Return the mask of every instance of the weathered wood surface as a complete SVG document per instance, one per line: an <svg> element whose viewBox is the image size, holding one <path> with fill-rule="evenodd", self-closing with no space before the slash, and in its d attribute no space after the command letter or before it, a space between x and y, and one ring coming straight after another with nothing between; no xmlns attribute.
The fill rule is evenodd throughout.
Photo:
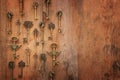
<svg viewBox="0 0 120 80"><path fill-rule="evenodd" d="M105 80L106 80L104 75L107 73L110 74L110 80L118 80L120 79L120 75L119 71L116 75L113 75L112 63L116 60L120 61L119 57L120 51L120 37L119 39L120 33L120 27L119 29L120 23L120 1L118 0L52 0L50 7L50 21L47 22L45 29L45 41L46 39L45 48L45 52L49 52L51 50L50 48L50 44L55 41L58 45L58 51L62 51L58 59L60 62L56 70L56 79L54 80L68 80L68 76L74 78L69 80ZM33 32L34 28L38 28L39 22L41 22L41 0L37 0L40 4L38 8L38 18L39 18L36 22L34 19L34 10L32 6L32 4L34 0L25 0L25 6L24 8L25 16L21 19L19 15L19 7L18 0L0 0L0 53L0 79L3 80L10 80L10 71L8 68L8 62L13 59L12 58L12 53L13 53L8 45L12 36L17 36L16 33L17 26L15 24L18 19L22 20L22 27L21 25L22 30L22 34L18 37L19 41L22 46L17 52L20 56L19 60L16 60L15 77L19 80L35 80L35 77L40 80L42 78L41 77L37 70L38 70L38 65L36 70L35 68L34 70L34 61L33 56L35 52L35 45L34 41ZM29 67L25 67L24 70L24 75L23 79L19 79L18 76L19 72L18 63L21 59L22 60L26 62L25 50L28 46L31 50L31 62ZM7 11L12 11L14 15L12 24L13 30L13 34L10 36L7 35L5 31L7 22L6 21L6 15ZM33 21L34 26L33 27L30 31L30 40L29 44L23 44L23 37L25 37L26 31L23 25L24 21L25 21L28 20ZM63 33L61 34L57 32L57 21L56 12L60 10L62 10L63 14L62 19L62 27ZM48 29L47 26L49 22L53 22L56 26L55 30L54 31L54 37L53 41L49 41L48 38L50 34ZM51 57L47 55L46 71L47 75L51 69ZM41 43L37 49L37 53L39 57L40 56L41 48ZM40 63L38 59L38 64Z"/></svg>

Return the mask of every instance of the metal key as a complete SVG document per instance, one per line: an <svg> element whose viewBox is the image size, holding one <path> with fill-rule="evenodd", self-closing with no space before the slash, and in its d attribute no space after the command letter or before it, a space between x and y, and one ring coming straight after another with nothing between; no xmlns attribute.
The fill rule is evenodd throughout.
<svg viewBox="0 0 120 80"><path fill-rule="evenodd" d="M14 78L14 74L15 62L14 61L10 61L8 65L8 66L11 70L11 80L17 80Z"/></svg>
<svg viewBox="0 0 120 80"><path fill-rule="evenodd" d="M49 7L51 0L45 0L46 8L46 19L49 20Z"/></svg>
<svg viewBox="0 0 120 80"><path fill-rule="evenodd" d="M58 11L57 13L58 21L58 32L61 33L62 32L61 27L61 23L62 11Z"/></svg>
<svg viewBox="0 0 120 80"><path fill-rule="evenodd" d="M25 51L26 55L26 66L29 66L30 64L30 57L31 51L28 47Z"/></svg>
<svg viewBox="0 0 120 80"><path fill-rule="evenodd" d="M34 1L36 2L33 2L34 14L34 19L37 20L38 20L37 17L37 9L39 5L38 2Z"/></svg>
<svg viewBox="0 0 120 80"><path fill-rule="evenodd" d="M53 40L53 31L55 28L55 24L51 23L50 24L49 22L48 27L50 31L50 35L51 35L49 38L49 40Z"/></svg>
<svg viewBox="0 0 120 80"><path fill-rule="evenodd" d="M21 30L20 27L21 23L20 20L17 20L16 24L17 26L17 34L20 35L21 34Z"/></svg>
<svg viewBox="0 0 120 80"><path fill-rule="evenodd" d="M23 69L25 66L25 62L21 61L18 63L19 68L21 68L20 73L18 76L19 78L23 78Z"/></svg>
<svg viewBox="0 0 120 80"><path fill-rule="evenodd" d="M12 34L12 25L13 13L12 12L8 12L7 14L8 22L7 32L8 34Z"/></svg>

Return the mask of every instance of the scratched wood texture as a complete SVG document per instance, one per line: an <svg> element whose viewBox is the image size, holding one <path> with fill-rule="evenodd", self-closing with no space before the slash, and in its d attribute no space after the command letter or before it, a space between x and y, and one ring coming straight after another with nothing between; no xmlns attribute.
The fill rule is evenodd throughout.
<svg viewBox="0 0 120 80"><path fill-rule="evenodd" d="M58 43L58 51L62 51L61 52L60 56L56 59L61 62L60 63L57 67L55 80L119 80L120 78L120 72L119 72L115 75L113 75L113 71L112 66L113 62L117 60L120 62L120 58L119 60L120 54L120 21L120 0L52 0L50 7L50 21L47 21L47 23L45 29L45 50L47 56L46 69L46 75L47 75L45 80L49 80L48 78L48 74L51 69L51 58L47 54L51 49L50 48L50 44L54 42ZM16 62L16 67L14 71L14 75L17 80L42 80L40 73L39 74L38 69L40 62L41 61L37 60L37 69L34 68L34 61L33 56L36 52L34 39L33 34L34 27L39 29L39 22L41 22L41 4L41 0L37 0L40 4L38 8L38 18L39 18L36 22L34 19L34 10L32 6L32 4L34 0L25 0L25 5L24 9L25 15L22 19L19 15L19 7L18 0L0 0L0 53L0 79L3 80L10 80L11 76L11 75L10 71L8 67L8 62L12 60L13 59L12 52L9 46L11 37L15 36L19 38L19 43L23 45L22 46L17 52L20 56L20 57ZM26 63L26 59L25 50L28 46L31 50L31 58L30 56L31 61L30 66L24 68L24 75L22 79L19 79L18 76L19 73L18 62L22 60ZM23 44L22 40L26 35L26 31L23 25L24 21L28 21L26 20L33 21L34 26L33 27L30 31L30 40L29 44ZM6 27L7 23L6 14L8 11L12 11L14 15L12 23L13 33L11 36L7 35L6 32ZM60 10L62 10L63 14L62 19L62 30L63 32L61 34L57 32L57 21L56 12ZM48 38L50 36L49 31L47 27L48 22L53 22L56 26L55 30L54 31L54 37L53 41L49 41ZM18 19L22 20L22 24L21 28L22 34L19 36L16 35L16 24L15 24ZM40 44L37 49L37 55L40 56L41 50L41 44ZM106 78L105 74L108 73L109 77Z"/></svg>

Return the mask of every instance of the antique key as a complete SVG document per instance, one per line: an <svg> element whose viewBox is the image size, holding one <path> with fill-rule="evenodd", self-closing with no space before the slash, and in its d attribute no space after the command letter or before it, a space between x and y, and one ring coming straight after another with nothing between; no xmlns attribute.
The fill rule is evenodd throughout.
<svg viewBox="0 0 120 80"><path fill-rule="evenodd" d="M61 27L61 23L62 11L58 11L57 13L58 21L58 32L61 33L62 32Z"/></svg>
<svg viewBox="0 0 120 80"><path fill-rule="evenodd" d="M49 7L51 0L45 0L46 8L46 19L49 20Z"/></svg>
<svg viewBox="0 0 120 80"><path fill-rule="evenodd" d="M34 1L36 2L33 2L34 14L34 19L37 20L38 20L37 17L37 9L39 5L38 2Z"/></svg>
<svg viewBox="0 0 120 80"><path fill-rule="evenodd" d="M27 31L27 37L23 39L26 40L23 42L28 42L29 41L29 37L30 29L31 29L33 25L32 21L26 21L25 20L24 25Z"/></svg>
<svg viewBox="0 0 120 80"><path fill-rule="evenodd" d="M57 47L57 45L58 44L55 43L51 44L52 51L48 54L52 57L53 62L54 61L56 61L56 57L59 56L59 55L61 53L56 51Z"/></svg>
<svg viewBox="0 0 120 80"><path fill-rule="evenodd" d="M37 39L39 35L39 32L37 28L35 28L33 32L33 33L35 39L35 43L37 47L39 44L39 42L37 42Z"/></svg>
<svg viewBox="0 0 120 80"><path fill-rule="evenodd" d="M14 78L14 74L15 62L14 61L10 61L8 65L8 66L11 70L11 80L17 80Z"/></svg>
<svg viewBox="0 0 120 80"><path fill-rule="evenodd" d="M45 65L47 58L46 59L46 55L47 54L43 53L40 55L40 59L39 59L42 64L40 70L39 70L42 75L43 76L46 70L45 69Z"/></svg>
<svg viewBox="0 0 120 80"><path fill-rule="evenodd" d="M42 33L41 34L42 38L41 36L42 47L42 51L43 53L44 41L44 33L45 23L43 22L41 22L39 26Z"/></svg>
<svg viewBox="0 0 120 80"><path fill-rule="evenodd" d="M54 43L52 44L51 45L52 51L48 53L52 58L52 71L49 72L49 80L54 80L55 74L55 68L59 63L60 62L56 61L56 58L59 56L60 52L57 52L56 48L57 50L57 45L58 44Z"/></svg>
<svg viewBox="0 0 120 80"><path fill-rule="evenodd" d="M12 25L13 13L12 12L8 12L7 14L8 22L7 32L8 34L12 34Z"/></svg>
<svg viewBox="0 0 120 80"><path fill-rule="evenodd" d="M49 22L48 27L50 31L50 35L51 35L49 38L49 40L53 40L53 31L55 28L55 24L51 23L50 24Z"/></svg>
<svg viewBox="0 0 120 80"><path fill-rule="evenodd" d="M26 66L29 66L30 64L30 57L31 51L28 47L26 50L25 48L26 58Z"/></svg>
<svg viewBox="0 0 120 80"><path fill-rule="evenodd" d="M13 55L14 59L18 59L19 57L19 55L16 55L16 51L22 46L18 44L15 44L18 42L18 38L16 37L12 37L11 42L12 40L12 44L10 45L11 49L15 52L14 53Z"/></svg>
<svg viewBox="0 0 120 80"><path fill-rule="evenodd" d="M19 0L19 8L20 16L23 16L24 14L24 0Z"/></svg>
<svg viewBox="0 0 120 80"><path fill-rule="evenodd" d="M21 23L20 20L17 20L16 24L17 26L17 34L20 35L21 34L20 27Z"/></svg>
<svg viewBox="0 0 120 80"><path fill-rule="evenodd" d="M21 68L20 73L18 76L20 78L24 77L23 76L23 69L25 66L25 62L21 61L18 63L19 68Z"/></svg>

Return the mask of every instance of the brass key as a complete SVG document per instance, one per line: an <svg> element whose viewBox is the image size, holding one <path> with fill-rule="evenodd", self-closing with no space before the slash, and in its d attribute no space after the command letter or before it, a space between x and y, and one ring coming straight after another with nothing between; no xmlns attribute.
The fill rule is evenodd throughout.
<svg viewBox="0 0 120 80"><path fill-rule="evenodd" d="M61 27L61 23L62 11L58 11L57 13L58 21L58 32L61 33L62 32Z"/></svg>
<svg viewBox="0 0 120 80"><path fill-rule="evenodd" d="M34 19L37 20L38 20L37 17L37 9L39 5L38 2L34 1L36 2L33 2L34 14Z"/></svg>
<svg viewBox="0 0 120 80"><path fill-rule="evenodd" d="M17 26L17 34L20 35L21 33L20 27L21 23L20 20L17 20L16 24Z"/></svg>
<svg viewBox="0 0 120 80"><path fill-rule="evenodd" d="M19 58L19 55L16 55L16 51L23 45L17 44L18 40L18 38L16 37L12 37L11 42L12 40L12 44L10 46L11 48L14 52L13 56L15 61L17 59Z"/></svg>
<svg viewBox="0 0 120 80"><path fill-rule="evenodd" d="M46 8L46 19L49 20L49 7L51 0L45 0Z"/></svg>
<svg viewBox="0 0 120 80"><path fill-rule="evenodd" d="M39 32L37 28L35 28L33 32L33 33L35 40L35 45L38 46L39 44L39 42L37 42L37 39L39 35Z"/></svg>
<svg viewBox="0 0 120 80"><path fill-rule="evenodd" d="M14 61L10 61L8 65L8 66L11 70L11 80L16 80L16 78L14 78L14 74L15 62Z"/></svg>
<svg viewBox="0 0 120 80"><path fill-rule="evenodd" d="M32 21L25 21L24 24L25 29L26 27L27 32L27 36L28 37L24 38L25 42L28 42L29 41L29 37L30 29L31 29L33 25Z"/></svg>
<svg viewBox="0 0 120 80"><path fill-rule="evenodd" d="M21 61L18 63L19 68L21 68L20 73L18 76L19 78L23 78L23 69L25 66L25 62Z"/></svg>
<svg viewBox="0 0 120 80"><path fill-rule="evenodd" d="M19 0L19 8L20 16L23 16L24 14L24 0Z"/></svg>
<svg viewBox="0 0 120 80"><path fill-rule="evenodd" d="M49 40L53 40L53 31L55 28L55 24L51 23L50 24L49 22L48 27L50 31L50 35L51 35L49 38Z"/></svg>
<svg viewBox="0 0 120 80"><path fill-rule="evenodd" d="M12 25L13 13L12 12L8 12L7 14L8 22L7 33L11 35L12 33Z"/></svg>
<svg viewBox="0 0 120 80"><path fill-rule="evenodd" d="M28 47L25 51L26 55L26 66L29 66L30 64L30 57L31 51Z"/></svg>

